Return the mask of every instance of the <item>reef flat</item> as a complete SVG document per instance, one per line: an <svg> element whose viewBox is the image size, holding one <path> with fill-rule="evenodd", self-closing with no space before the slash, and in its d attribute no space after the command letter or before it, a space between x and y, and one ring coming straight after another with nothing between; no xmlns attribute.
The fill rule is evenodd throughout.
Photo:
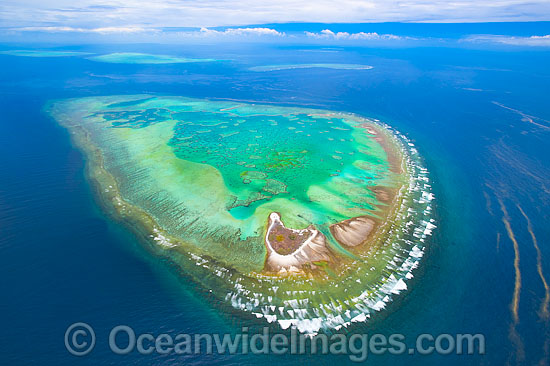
<svg viewBox="0 0 550 366"><path fill-rule="evenodd" d="M6 51L0 51L0 54L15 56L30 57L61 57L80 56L91 55L87 52L69 51L56 51L46 50L42 51L38 50L8 50Z"/></svg>
<svg viewBox="0 0 550 366"><path fill-rule="evenodd" d="M160 251L178 264L184 274L198 283L224 306L241 310L271 323L276 322L284 329L293 326L306 333L314 333L322 329L338 329L369 318L373 312L383 309L392 296L407 288L406 283L422 257L426 238L435 227L432 215L432 195L428 175L413 144L405 137L379 121L345 113L303 108L149 95L116 95L53 101L47 105L48 114L70 131L74 142L87 155L90 178L95 182L102 200L116 216L140 227Z"/></svg>
<svg viewBox="0 0 550 366"><path fill-rule="evenodd" d="M139 64L163 64L186 63L209 62L217 61L216 59L200 58L188 58L166 55L138 53L113 53L90 57L89 59L94 61L110 63Z"/></svg>
<svg viewBox="0 0 550 366"><path fill-rule="evenodd" d="M354 64L341 64L319 63L315 63L313 64L291 64L273 65L269 65L257 66L249 68L249 70L254 71L261 72L274 71L294 69L322 68L326 69L349 70L368 70L374 68L368 65Z"/></svg>

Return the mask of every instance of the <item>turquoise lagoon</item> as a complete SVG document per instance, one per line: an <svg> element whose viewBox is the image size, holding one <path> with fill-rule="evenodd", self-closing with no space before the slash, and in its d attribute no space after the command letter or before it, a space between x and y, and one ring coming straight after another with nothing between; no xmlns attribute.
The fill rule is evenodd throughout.
<svg viewBox="0 0 550 366"><path fill-rule="evenodd" d="M206 58L188 58L175 56L143 53L123 52L116 52L118 53L113 53L90 57L90 60L101 62L111 63L134 64L170 64L185 63L208 62L213 62L218 60Z"/></svg>
<svg viewBox="0 0 550 366"><path fill-rule="evenodd" d="M105 203L117 217L138 223L149 236L148 241L227 307L250 313L271 323L276 322L284 329L293 326L306 333L315 333L322 329L337 330L354 322L366 321L373 312L383 309L393 296L404 290L423 254L425 240L435 226L432 216L432 194L428 174L414 145L405 137L379 121L345 113L322 110L166 96L136 95L116 95L53 101L48 106L47 111L72 134L74 141L87 155L90 173ZM313 229L323 240L324 260L291 253L300 264L269 268L266 264L273 252L267 244L268 216L277 212L291 233ZM358 217L366 218L374 227L358 244L348 245L334 234L334 227Z"/></svg>

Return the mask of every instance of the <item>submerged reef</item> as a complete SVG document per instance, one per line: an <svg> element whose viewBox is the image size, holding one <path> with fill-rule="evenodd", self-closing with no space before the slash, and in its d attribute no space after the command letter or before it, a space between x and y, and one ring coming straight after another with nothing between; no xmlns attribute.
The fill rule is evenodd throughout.
<svg viewBox="0 0 550 366"><path fill-rule="evenodd" d="M8 50L4 51L0 51L0 54L6 55L26 57L61 57L80 56L85 56L91 54L87 52L69 51L42 50Z"/></svg>
<svg viewBox="0 0 550 366"><path fill-rule="evenodd" d="M214 59L196 58L190 58L166 55L138 53L122 52L120 53L113 53L90 57L89 59L98 62L132 64L162 64L185 63L210 62L218 61Z"/></svg>
<svg viewBox="0 0 550 366"><path fill-rule="evenodd" d="M52 101L47 106L48 113L71 132L74 143L86 154L89 174L107 210L148 235L150 243L179 266L183 275L192 279L224 306L241 310L271 323L276 322L284 329L292 326L312 335L322 329L338 329L369 318L373 312L384 308L392 296L407 288L405 281L411 278L423 254L426 238L435 227L432 215L432 195L427 172L412 141L379 121L345 113L303 108L149 95L115 95Z"/></svg>
<svg viewBox="0 0 550 366"><path fill-rule="evenodd" d="M276 71L298 69L324 69L347 70L369 70L373 68L373 67L369 65L353 64L342 64L334 63L336 64L322 63L314 63L312 64L290 64L272 65L268 65L256 66L249 68L250 71L263 72Z"/></svg>

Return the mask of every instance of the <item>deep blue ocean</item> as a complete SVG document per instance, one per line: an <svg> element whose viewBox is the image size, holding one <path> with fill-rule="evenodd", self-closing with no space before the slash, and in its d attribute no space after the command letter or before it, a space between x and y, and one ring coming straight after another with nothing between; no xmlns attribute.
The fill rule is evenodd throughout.
<svg viewBox="0 0 550 366"><path fill-rule="evenodd" d="M81 57L21 57L0 54L0 365L88 365L131 364L136 365L261 364L265 363L326 365L352 363L347 356L252 355L114 355L105 342L112 327L126 323L140 333L236 333L244 323L253 328L264 324L222 312L169 263L146 248L129 229L104 214L85 175L85 159L71 143L68 132L44 113L43 107L48 100L101 95L148 93L314 107L351 112L385 121L414 141L424 159L433 181L438 224L421 265L406 291L375 319L350 330L359 333L402 333L412 340L420 333L483 333L486 338L486 355L369 355L367 365L469 365L538 364L549 355L544 343L550 339L550 323L537 312L546 293L537 266L537 253L523 211L530 220L541 253L542 273L550 277L550 48L468 46L459 42L429 46L340 47L308 44L250 43L197 46L136 44L66 46L5 44L1 49L51 48L95 53L140 52L223 59L215 63L148 65L100 63ZM78 358L66 351L63 340L67 326L80 320L94 326L98 342L92 354ZM513 318L511 308L515 279L513 242L506 231L499 199L508 213L510 225L518 244L521 279L517 331L520 343L509 334ZM373 65L372 70L294 69L269 72L250 72L251 66L285 63L340 63ZM433 33L435 38L452 31L420 25L404 27L401 32ZM510 34L529 34L525 27L511 26Z"/></svg>

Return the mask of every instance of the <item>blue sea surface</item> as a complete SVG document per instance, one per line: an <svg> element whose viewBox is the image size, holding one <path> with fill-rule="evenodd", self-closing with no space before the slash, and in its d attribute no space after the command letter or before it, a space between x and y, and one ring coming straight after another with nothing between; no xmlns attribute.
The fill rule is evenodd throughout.
<svg viewBox="0 0 550 366"><path fill-rule="evenodd" d="M130 325L137 333L237 333L246 325L252 333L265 325L259 321L219 311L219 307L165 259L150 251L129 227L115 221L101 209L93 188L86 179L84 157L71 143L69 133L44 113L43 107L49 100L90 96L145 93L313 107L350 112L384 121L413 140L424 159L433 182L438 226L428 244L428 250L407 291L369 323L353 325L350 333L402 333L413 346L417 334L483 333L486 339L486 355L373 355L368 356L367 365L501 365L509 362L530 365L548 361L549 322L538 312L546 292L537 269L537 252L526 220L528 216L541 253L541 272L550 278L550 59L550 48L494 47L489 50L457 44L427 47L339 47L327 53L321 45L247 43L195 47L190 51L175 45L90 45L57 49L95 53L136 52L219 59L225 61L195 64L106 64L78 56L47 58L0 55L0 325L0 365L217 364L251 365L261 363L330 365L352 363L347 355L141 355L135 352L125 356L112 354L107 341L110 330L118 324ZM67 352L63 339L68 325L81 321L92 325L97 333L97 346L89 356L76 357ZM249 67L299 63L372 65L370 71L315 68L252 72ZM516 251L505 225L506 216L518 244L521 285L515 339L510 332L515 327L511 307L516 277L514 262ZM414 32L430 32L424 24ZM2 50L23 48L4 44ZM440 26L433 29L434 37L442 32ZM45 49L42 44L26 48Z"/></svg>

